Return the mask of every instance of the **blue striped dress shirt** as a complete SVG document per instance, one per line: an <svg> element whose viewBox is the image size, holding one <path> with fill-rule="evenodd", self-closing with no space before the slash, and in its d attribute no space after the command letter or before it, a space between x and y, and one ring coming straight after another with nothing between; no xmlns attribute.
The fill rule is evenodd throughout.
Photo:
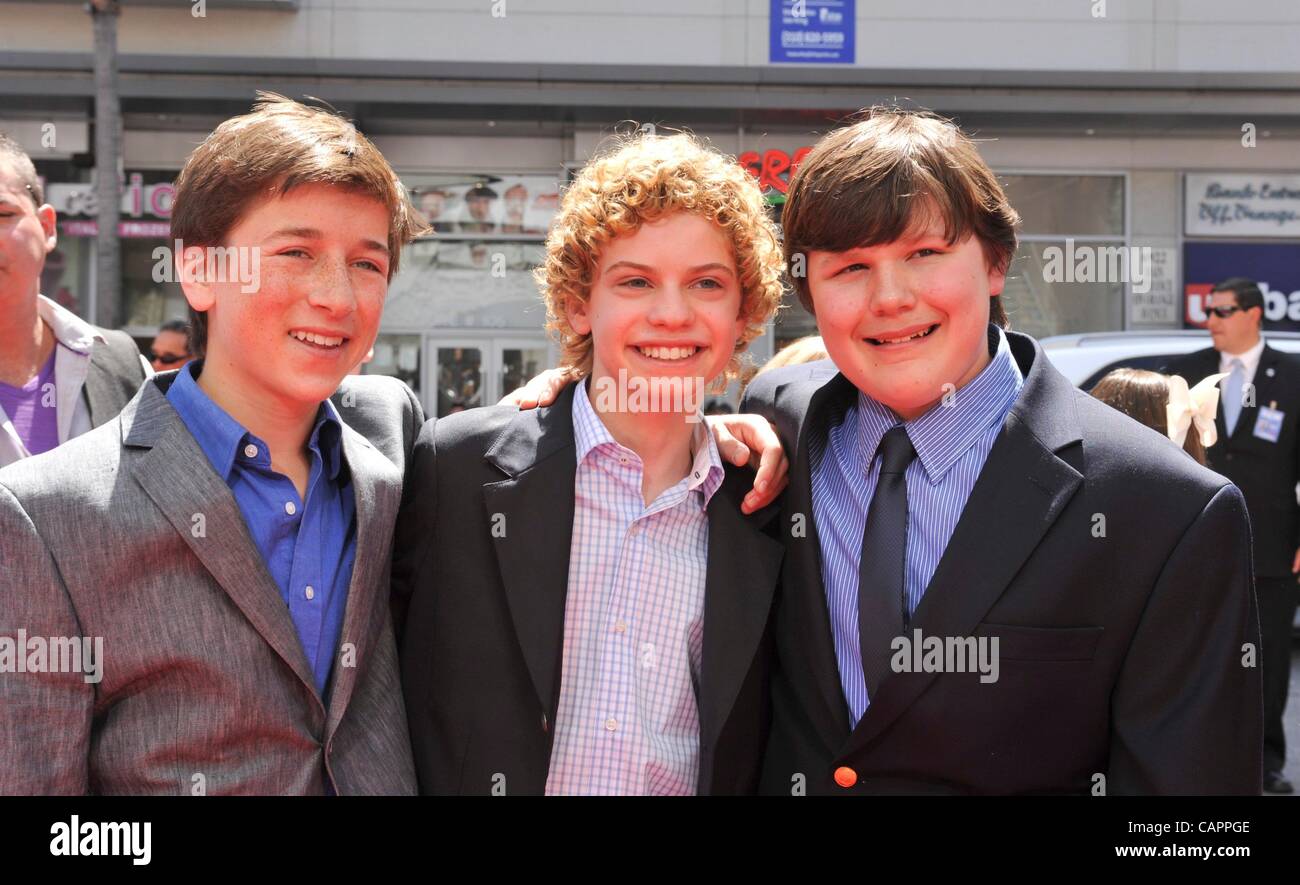
<svg viewBox="0 0 1300 885"><path fill-rule="evenodd" d="M859 644L858 605L859 563L866 518L879 475L877 449L885 431L902 422L918 455L905 471L908 505L905 592L909 615L914 613L941 559L989 453L1023 385L1023 377L1000 330L990 326L991 363L969 383L913 421L903 423L892 410L861 393L840 415L830 415L827 435L816 434L809 442L814 518L820 544L822 573L842 687L854 726L869 706Z"/></svg>
<svg viewBox="0 0 1300 885"><path fill-rule="evenodd" d="M316 690L323 699L342 629L356 549L355 493L343 462L341 419L329 399L321 404L308 444L311 462L305 503L290 479L272 468L268 445L245 429L205 394L191 373L200 364L194 362L182 368L166 395L216 472L230 488L253 541L281 593L313 673Z"/></svg>

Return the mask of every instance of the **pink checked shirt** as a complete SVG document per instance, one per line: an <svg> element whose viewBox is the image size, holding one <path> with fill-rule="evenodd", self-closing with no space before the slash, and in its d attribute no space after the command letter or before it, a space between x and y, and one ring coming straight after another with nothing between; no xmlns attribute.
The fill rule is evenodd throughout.
<svg viewBox="0 0 1300 885"><path fill-rule="evenodd" d="M697 786L699 726L698 703L708 542L707 503L724 479L723 465L714 440L703 421L695 425L692 447L695 453L690 473L646 507L641 498L643 467L637 454L615 442L590 404L584 384L579 384L574 396L573 413L577 461L574 514L565 615L561 686L546 793L600 795L694 795Z"/></svg>

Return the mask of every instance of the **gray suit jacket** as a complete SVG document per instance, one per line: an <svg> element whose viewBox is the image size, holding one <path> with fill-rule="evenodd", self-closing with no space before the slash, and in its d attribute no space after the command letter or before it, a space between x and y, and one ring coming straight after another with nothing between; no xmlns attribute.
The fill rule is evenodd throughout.
<svg viewBox="0 0 1300 885"><path fill-rule="evenodd" d="M0 793L100 794L322 794L329 783L338 794L410 794L415 782L388 601L392 533L407 457L424 416L406 385L384 377L348 378L335 397L345 424L342 441L356 500L357 549L338 654L325 699L320 697L287 609L245 526L235 499L164 396L175 371L146 382L118 418L54 450L0 471ZM41 641L62 636L103 640L98 682L83 672L36 672ZM25 631L28 673L5 664L5 643L13 653L20 630ZM71 669L71 649L65 644L60 669Z"/></svg>

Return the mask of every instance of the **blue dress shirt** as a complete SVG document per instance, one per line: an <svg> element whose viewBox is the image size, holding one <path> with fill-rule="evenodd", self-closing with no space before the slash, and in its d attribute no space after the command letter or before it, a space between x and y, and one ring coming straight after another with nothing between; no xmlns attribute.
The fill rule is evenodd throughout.
<svg viewBox="0 0 1300 885"><path fill-rule="evenodd" d="M1024 382L1003 332L990 325L990 363L973 380L914 420L903 423L892 410L863 394L839 416L831 416L827 435L809 440L814 517L819 539L823 578L840 678L852 722L855 726L870 705L860 652L858 616L859 559L867 514L881 469L877 449L885 431L902 422L918 455L905 471L908 505L905 589L909 617L916 609L954 531L984 463Z"/></svg>
<svg viewBox="0 0 1300 885"><path fill-rule="evenodd" d="M202 364L192 362L181 370L166 395L215 470L230 488L251 536L284 600L312 670L318 694L324 699L341 632L356 551L355 498L349 472L345 468L342 449L342 423L331 401L322 402L309 441L311 463L305 503L289 478L272 469L269 448L211 400L197 384L194 373Z"/></svg>

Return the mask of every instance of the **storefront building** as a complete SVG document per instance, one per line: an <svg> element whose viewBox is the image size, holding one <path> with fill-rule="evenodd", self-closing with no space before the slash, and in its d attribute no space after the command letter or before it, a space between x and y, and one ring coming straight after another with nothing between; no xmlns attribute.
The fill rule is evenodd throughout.
<svg viewBox="0 0 1300 885"><path fill-rule="evenodd" d="M497 19L464 3L288 2L209 4L204 23L172 9L126 10L121 25L125 148L122 203L123 289L121 325L146 342L163 320L185 316L180 288L159 271L174 179L188 153L220 119L248 108L256 88L321 97L354 119L388 156L436 232L409 247L392 285L371 370L410 382L432 413L489 403L556 359L531 273L566 179L613 133L643 124L690 129L737 158L759 179L778 213L792 171L819 136L857 108L883 100L920 105L954 117L975 134L1022 217L1021 243L1005 296L1014 327L1038 336L1106 330L1178 328L1203 321L1199 296L1223 276L1252 275L1266 285L1268 327L1300 329L1300 60L1280 50L1300 43L1300 10L1281 2L1231 16L1211 8L1115 10L1107 20L1011 1L999 24L970 17L964 4L939 2L921 21L907 4L834 3L850 24L817 38L778 38L773 1L703 0L651 14L638 3L609 2L601 12L575 17L560 0L534 3ZM91 189L89 25L78 4L0 2L0 125L30 148L60 217L60 248L47 264L44 292L89 317L94 309L94 201ZM815 331L815 321L793 300L752 349L759 362L784 343ZM909 47L928 47L944 68L925 68ZM1000 53L981 48L980 40L996 37ZM59 138L41 140L51 122ZM1217 39L1235 28L1230 46Z"/></svg>

